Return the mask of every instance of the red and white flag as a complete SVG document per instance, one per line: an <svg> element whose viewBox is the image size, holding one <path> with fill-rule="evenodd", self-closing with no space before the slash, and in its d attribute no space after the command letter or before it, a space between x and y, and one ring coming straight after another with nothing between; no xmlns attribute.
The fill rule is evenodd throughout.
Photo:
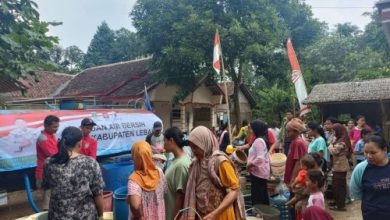
<svg viewBox="0 0 390 220"><path fill-rule="evenodd" d="M215 71L219 74L220 74L221 70L221 47L219 34L217 29L214 39L214 43L213 60L213 67Z"/></svg>
<svg viewBox="0 0 390 220"><path fill-rule="evenodd" d="M295 86L295 88L300 107L300 115L304 115L311 111L309 106L303 104L302 102L307 96L307 92L305 83L296 55L292 43L290 39L288 39L287 43L287 47L288 57L291 65L292 71L292 79L291 77L292 82Z"/></svg>

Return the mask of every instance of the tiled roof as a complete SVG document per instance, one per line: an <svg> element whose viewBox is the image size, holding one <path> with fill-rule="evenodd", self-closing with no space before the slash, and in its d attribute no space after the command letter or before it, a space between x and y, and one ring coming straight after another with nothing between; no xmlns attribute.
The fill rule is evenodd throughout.
<svg viewBox="0 0 390 220"><path fill-rule="evenodd" d="M29 98L38 98L51 97L57 93L59 89L61 89L63 85L73 78L73 76L68 74L58 73L54 72L50 72L42 71L44 72L40 72L36 73L36 77L27 79L28 80L20 80L21 83L27 88L26 93L25 95Z"/></svg>
<svg viewBox="0 0 390 220"><path fill-rule="evenodd" d="M144 78L148 75L147 65L150 59L141 59L132 61L118 63L96 67L87 69L75 76L69 83L58 95L64 97L75 96L73 97L84 96L113 96L132 95L131 92L140 92L138 87L143 88L143 83L137 81ZM132 81L136 81L138 82L132 85Z"/></svg>
<svg viewBox="0 0 390 220"><path fill-rule="evenodd" d="M15 80L9 78L5 76L1 76L0 79L0 93L10 93L12 92L19 91L24 87L21 85Z"/></svg>
<svg viewBox="0 0 390 220"><path fill-rule="evenodd" d="M54 95L58 90L62 88L62 85L66 84L74 76L67 74L52 72L42 71L40 72L36 72L34 76L29 76L21 78L17 81L3 77L0 80L0 93L7 93L8 98L39 98L50 97ZM24 91L22 95L22 90Z"/></svg>

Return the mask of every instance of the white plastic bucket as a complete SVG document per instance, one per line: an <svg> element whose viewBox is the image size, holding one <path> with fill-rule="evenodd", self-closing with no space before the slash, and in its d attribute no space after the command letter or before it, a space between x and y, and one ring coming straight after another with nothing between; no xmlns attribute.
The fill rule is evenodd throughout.
<svg viewBox="0 0 390 220"><path fill-rule="evenodd" d="M276 154L272 154L270 160L271 158L271 163L270 161L271 167L271 171L273 176L275 176L279 177L284 175L285 171L285 167L287 158L285 154L281 153L274 153Z"/></svg>

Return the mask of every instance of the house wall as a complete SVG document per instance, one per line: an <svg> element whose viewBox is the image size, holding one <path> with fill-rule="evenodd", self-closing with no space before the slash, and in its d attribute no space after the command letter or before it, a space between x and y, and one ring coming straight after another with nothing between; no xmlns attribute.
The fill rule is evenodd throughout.
<svg viewBox="0 0 390 220"><path fill-rule="evenodd" d="M248 100L245 96L240 89L239 94L240 112L240 116L241 120L244 120L245 119L250 121L252 118L252 113L250 104ZM234 113L234 108L233 97L231 97L229 101L231 102L230 105L231 106L230 113L231 111L230 117L232 124L234 124L236 120ZM218 104L220 105L216 105L216 111L217 113L224 112L226 113L227 111L227 105L225 104Z"/></svg>
<svg viewBox="0 0 390 220"><path fill-rule="evenodd" d="M152 102L158 101L159 102L172 102L173 98L177 93L179 89L179 87L174 85L169 85L169 86L162 84L160 84L148 92L149 98Z"/></svg>
<svg viewBox="0 0 390 220"><path fill-rule="evenodd" d="M172 126L171 122L171 118L172 106L170 102L153 102L154 113L162 120L164 129L166 129Z"/></svg>
<svg viewBox="0 0 390 220"><path fill-rule="evenodd" d="M226 104L220 104L223 98L223 95L213 95L210 89L205 84L201 84L194 92L190 94L181 102L184 107L184 111L181 111L181 107L178 105L173 106L172 102L173 98L177 93L179 89L177 86L169 85L171 86L159 85L149 91L148 95L153 104L155 114L161 118L164 124L164 128L175 126L182 128L183 127L186 132L199 125L210 127L217 124L217 114L220 112L227 112L227 108ZM248 101L244 94L240 91L239 95L241 115L241 120L246 119L251 121L251 109ZM184 118L180 117L177 117L177 114L185 114ZM232 113L231 115L231 122L235 121ZM210 114L214 113L214 117ZM176 116L172 117L174 113ZM215 109L212 109L214 105Z"/></svg>

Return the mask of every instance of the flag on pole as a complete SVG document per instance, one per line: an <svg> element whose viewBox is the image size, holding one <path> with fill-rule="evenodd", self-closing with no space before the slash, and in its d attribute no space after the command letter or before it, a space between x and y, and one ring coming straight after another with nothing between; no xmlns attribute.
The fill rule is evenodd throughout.
<svg viewBox="0 0 390 220"><path fill-rule="evenodd" d="M148 95L146 87L146 83L144 86L144 98L143 96L144 104L145 106L148 111L153 111L153 109L149 98Z"/></svg>
<svg viewBox="0 0 390 220"><path fill-rule="evenodd" d="M221 70L221 47L219 34L217 29L214 39L214 44L213 61L213 67L215 71L219 74L220 74Z"/></svg>
<svg viewBox="0 0 390 220"><path fill-rule="evenodd" d="M300 107L300 114L301 116L306 114L311 111L309 106L303 104L302 102L307 96L307 92L305 83L295 52L290 38L287 42L287 47L288 57L291 65L292 71L292 76L291 80L295 87L296 92Z"/></svg>

